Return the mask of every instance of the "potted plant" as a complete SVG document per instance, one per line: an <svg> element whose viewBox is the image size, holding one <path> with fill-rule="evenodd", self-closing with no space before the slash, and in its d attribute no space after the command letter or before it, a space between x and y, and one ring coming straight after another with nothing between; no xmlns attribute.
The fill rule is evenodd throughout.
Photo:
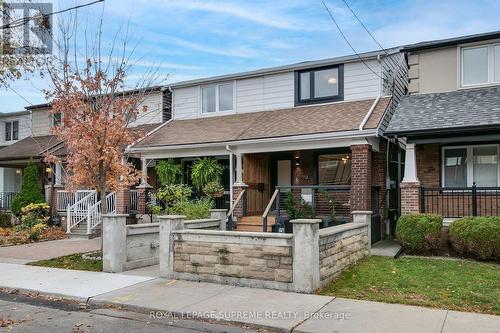
<svg viewBox="0 0 500 333"><path fill-rule="evenodd" d="M182 174L182 168L180 164L172 160L161 160L156 164L155 168L159 181L162 186L175 184L179 184L180 177Z"/></svg>
<svg viewBox="0 0 500 333"><path fill-rule="evenodd" d="M213 198L219 198L223 196L224 194L224 188L220 183L216 181L214 181L207 183L203 188L203 193Z"/></svg>
<svg viewBox="0 0 500 333"><path fill-rule="evenodd" d="M194 187L198 190L202 190L205 185L211 182L215 182L219 183L223 172L223 167L213 158L198 158L193 164L192 168L191 177L192 183Z"/></svg>

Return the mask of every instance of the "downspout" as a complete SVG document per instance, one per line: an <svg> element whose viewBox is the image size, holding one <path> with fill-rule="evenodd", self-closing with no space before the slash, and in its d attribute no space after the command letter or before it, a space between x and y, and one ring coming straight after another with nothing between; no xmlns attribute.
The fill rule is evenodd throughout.
<svg viewBox="0 0 500 333"><path fill-rule="evenodd" d="M228 144L225 148L229 153L229 165L230 171L229 178L230 186L230 208L232 207L233 203L233 186L234 178L233 180L234 174L233 157L233 153Z"/></svg>
<svg viewBox="0 0 500 333"><path fill-rule="evenodd" d="M375 100L368 111L364 118L359 126L359 131L363 130L364 127L375 109L381 97L382 93L382 84L383 86L382 77L382 69L381 58L378 54L377 59L377 60L379 64L379 78L380 78L378 94Z"/></svg>

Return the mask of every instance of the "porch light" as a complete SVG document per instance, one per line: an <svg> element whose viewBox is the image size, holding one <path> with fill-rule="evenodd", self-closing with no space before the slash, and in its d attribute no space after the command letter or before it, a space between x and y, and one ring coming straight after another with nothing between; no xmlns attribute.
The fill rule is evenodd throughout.
<svg viewBox="0 0 500 333"><path fill-rule="evenodd" d="M300 159L301 158L297 156L296 158L295 156L295 164L296 166L300 166L300 161L301 163Z"/></svg>
<svg viewBox="0 0 500 333"><path fill-rule="evenodd" d="M52 174L52 168L51 167L47 167L46 169L46 173L50 174L51 172Z"/></svg>
<svg viewBox="0 0 500 333"><path fill-rule="evenodd" d="M15 174L21 174L22 170L19 168L17 168L15 172L17 173Z"/></svg>

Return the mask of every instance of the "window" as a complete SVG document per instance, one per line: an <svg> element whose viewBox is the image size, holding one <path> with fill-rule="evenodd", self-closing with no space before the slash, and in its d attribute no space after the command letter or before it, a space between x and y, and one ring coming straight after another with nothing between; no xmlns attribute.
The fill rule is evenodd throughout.
<svg viewBox="0 0 500 333"><path fill-rule="evenodd" d="M318 156L318 185L350 185L351 181L351 154L326 154Z"/></svg>
<svg viewBox="0 0 500 333"><path fill-rule="evenodd" d="M52 126L57 126L61 124L62 118L62 114L60 113L56 113L52 114Z"/></svg>
<svg viewBox="0 0 500 333"><path fill-rule="evenodd" d="M487 84L500 83L500 43L480 46L461 48L461 86L465 87L468 86L482 85Z"/></svg>
<svg viewBox="0 0 500 333"><path fill-rule="evenodd" d="M234 83L227 83L229 84L211 85L213 86L202 87L202 113L211 113L232 111L234 103L233 98Z"/></svg>
<svg viewBox="0 0 500 333"><path fill-rule="evenodd" d="M443 147L443 154L442 170L443 174L443 183L444 187L471 187L474 183L479 187L495 187L499 185L498 145L479 145L481 146Z"/></svg>
<svg viewBox="0 0 500 333"><path fill-rule="evenodd" d="M18 140L19 138L19 121L9 121L5 122L5 141Z"/></svg>
<svg viewBox="0 0 500 333"><path fill-rule="evenodd" d="M343 98L343 65L337 65L339 66L301 71L296 73L296 104L300 105L342 100Z"/></svg>

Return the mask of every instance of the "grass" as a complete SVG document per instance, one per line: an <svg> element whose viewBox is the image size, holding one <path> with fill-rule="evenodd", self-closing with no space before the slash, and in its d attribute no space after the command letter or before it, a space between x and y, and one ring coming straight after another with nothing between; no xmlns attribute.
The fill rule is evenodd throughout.
<svg viewBox="0 0 500 333"><path fill-rule="evenodd" d="M321 290L321 294L347 298L432 307L463 311L486 313L500 315L500 265L462 260L454 260L427 258L405 258L395 259L384 257L371 256L343 273L340 277Z"/></svg>
<svg viewBox="0 0 500 333"><path fill-rule="evenodd" d="M93 260L85 259L81 256L85 253L78 253L79 254L74 254L51 259L47 260L42 260L34 262L29 263L29 265L47 267L69 269L89 271L102 271L102 260ZM92 252L86 253L85 254L93 256L100 256L100 253Z"/></svg>

